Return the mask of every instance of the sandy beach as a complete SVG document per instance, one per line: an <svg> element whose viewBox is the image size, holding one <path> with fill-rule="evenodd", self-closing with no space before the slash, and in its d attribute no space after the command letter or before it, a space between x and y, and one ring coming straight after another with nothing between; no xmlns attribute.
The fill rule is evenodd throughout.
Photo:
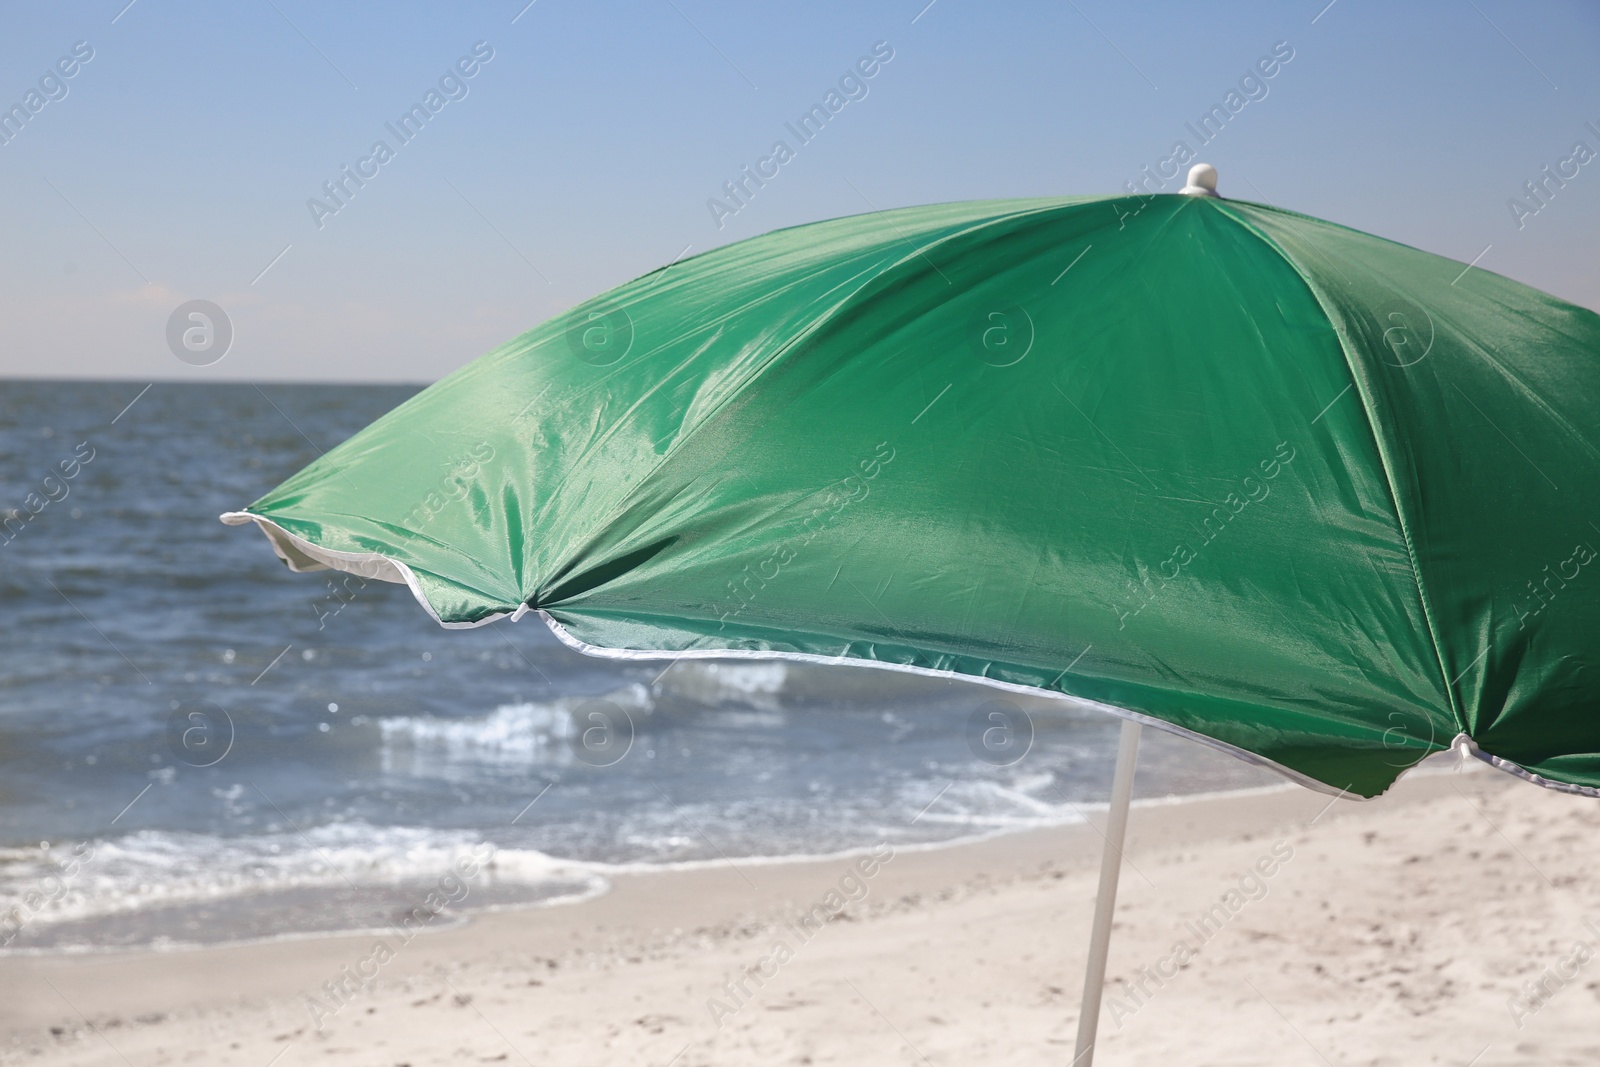
<svg viewBox="0 0 1600 1067"><path fill-rule="evenodd" d="M1070 1058L1100 838L1091 824L932 849L784 864L743 863L621 876L608 894L582 904L477 915L465 925L421 934L378 962L373 935L253 944L191 951L7 958L0 1010L5 1064L406 1064L522 1062L544 1064L1061 1064ZM1335 801L1299 788L1136 807L1131 823L1098 1062L1110 1064L1592 1064L1600 1059L1600 964L1589 959L1600 936L1600 898L1592 849L1600 807L1483 770L1411 776L1378 802Z"/></svg>

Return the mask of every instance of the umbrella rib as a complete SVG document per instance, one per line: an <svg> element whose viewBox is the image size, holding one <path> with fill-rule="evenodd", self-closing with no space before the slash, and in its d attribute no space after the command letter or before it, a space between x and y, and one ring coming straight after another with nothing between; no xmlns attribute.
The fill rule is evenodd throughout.
<svg viewBox="0 0 1600 1067"><path fill-rule="evenodd" d="M1379 432L1362 376L1356 372L1358 363L1347 346L1345 332L1335 327L1339 319L1332 309L1321 288L1280 245L1246 217L1224 204L1218 207L1245 232L1253 236L1277 256L1293 275L1298 277L1317 304L1335 335L1339 351L1346 365L1378 459L1378 465L1394 511L1395 521L1405 548L1423 622L1436 663L1444 697L1459 729L1464 733L1467 729L1466 717L1449 676L1442 644L1422 577L1418 555L1396 482L1388 448Z"/></svg>
<svg viewBox="0 0 1600 1067"><path fill-rule="evenodd" d="M1294 222L1286 218L1285 222L1301 236L1306 242L1307 246L1333 268L1348 284L1350 280L1349 276L1310 239L1303 229ZM1243 179L1256 193L1264 204L1268 201L1267 196L1247 177Z"/></svg>

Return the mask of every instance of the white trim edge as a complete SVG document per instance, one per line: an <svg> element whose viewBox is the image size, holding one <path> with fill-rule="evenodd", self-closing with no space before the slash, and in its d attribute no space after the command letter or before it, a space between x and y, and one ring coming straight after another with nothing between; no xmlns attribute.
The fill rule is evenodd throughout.
<svg viewBox="0 0 1600 1067"><path fill-rule="evenodd" d="M1358 800L1367 799L1317 780L1260 755L1146 714L1057 691L952 671L852 657L778 651L734 649L694 649L681 651L621 649L592 645L578 639L543 609L533 609L562 644L587 656L628 661L694 659L752 659L802 662L826 665L842 665L900 672L938 679L973 683L1008 692L1060 700L1122 719L1134 721L1202 744L1248 763L1271 770L1298 784L1326 795Z"/></svg>
<svg viewBox="0 0 1600 1067"><path fill-rule="evenodd" d="M425 596L413 571L404 563L379 553L351 553L322 548L288 531L271 520L247 511L223 513L219 518L224 524L240 526L253 521L266 536L274 551L294 573L304 573L330 569L356 574L362 578L406 585L416 600L436 623L447 629L469 629L508 617L517 622L529 609L525 604L512 611L496 613L476 622L444 622Z"/></svg>
<svg viewBox="0 0 1600 1067"><path fill-rule="evenodd" d="M1600 800L1600 788L1559 782L1544 777L1509 761L1487 753L1480 749L1474 740L1463 732L1454 739L1452 746L1461 750L1498 770L1547 789Z"/></svg>

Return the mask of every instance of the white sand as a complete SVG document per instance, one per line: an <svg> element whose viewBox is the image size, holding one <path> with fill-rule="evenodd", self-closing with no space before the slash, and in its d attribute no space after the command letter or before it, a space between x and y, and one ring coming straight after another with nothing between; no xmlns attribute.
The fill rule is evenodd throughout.
<svg viewBox="0 0 1600 1067"><path fill-rule="evenodd" d="M867 896L804 942L787 924L841 882L850 860L658 873L620 878L612 893L581 905L494 914L413 940L318 1030L307 995L372 953L373 938L331 938L182 952L0 960L0 1063L59 1064L415 1065L452 1063L609 1064L1065 1064L1070 1061L1099 844L1093 828L1078 827L895 856L867 881ZM1311 825L1328 800L1302 789L1135 809L1111 958L1112 975L1143 983L1143 994L1114 983L1102 1024L1100 1065L1600 1064L1600 962L1574 946L1600 943L1600 803L1551 793L1486 771L1412 778L1375 803L1338 802ZM1216 911L1202 949L1179 970L1174 943L1202 944L1190 927L1233 889L1236 912ZM723 983L760 964L770 976L742 1003ZM1514 1019L1512 1000L1543 975L1548 1001ZM711 997L734 1011L714 1023ZM794 953L780 966L775 938Z"/></svg>

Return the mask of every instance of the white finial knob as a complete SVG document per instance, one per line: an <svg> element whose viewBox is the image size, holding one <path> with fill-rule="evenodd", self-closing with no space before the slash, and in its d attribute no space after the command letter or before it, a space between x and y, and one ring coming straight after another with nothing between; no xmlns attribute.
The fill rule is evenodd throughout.
<svg viewBox="0 0 1600 1067"><path fill-rule="evenodd" d="M1218 196L1216 190L1218 177L1216 169L1208 163L1196 163L1189 171L1186 186L1179 192L1184 195L1203 196Z"/></svg>

